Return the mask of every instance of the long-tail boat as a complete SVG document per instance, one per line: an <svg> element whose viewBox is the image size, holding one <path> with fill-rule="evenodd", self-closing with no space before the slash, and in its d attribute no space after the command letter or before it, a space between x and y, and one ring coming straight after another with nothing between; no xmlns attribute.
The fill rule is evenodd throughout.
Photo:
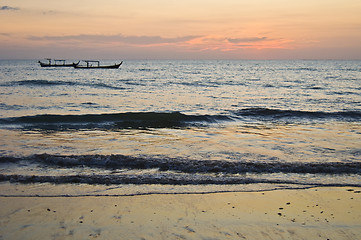
<svg viewBox="0 0 361 240"><path fill-rule="evenodd" d="M49 62L47 63L46 63L39 61L37 62L39 63L41 67L73 67L77 66L80 62L79 60L77 63L72 62L74 63L66 63L66 60L54 60L47 58L49 59L45 59ZM51 62L53 61L54 63Z"/></svg>
<svg viewBox="0 0 361 240"><path fill-rule="evenodd" d="M79 69L118 69L123 62L122 60L119 64L109 65L100 65L100 61L92 60L81 60L87 64L85 65L78 65L80 64L74 65L74 68Z"/></svg>

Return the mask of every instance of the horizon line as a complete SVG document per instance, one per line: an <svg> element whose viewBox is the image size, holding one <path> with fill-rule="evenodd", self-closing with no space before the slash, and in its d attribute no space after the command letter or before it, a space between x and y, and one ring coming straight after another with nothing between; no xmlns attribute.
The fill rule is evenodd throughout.
<svg viewBox="0 0 361 240"><path fill-rule="evenodd" d="M149 58L128 58L130 59L123 58L125 59L117 58L96 58L96 60L105 61L117 61L121 60L126 61L148 61L146 60L153 61L200 61L204 60L205 61L361 61L361 57L360 59L355 59L349 58L351 59L339 58L278 58L261 59L243 58L238 59L226 58L199 58L201 59L193 58L195 59L189 58L173 58L175 59L169 58L153 58L155 59ZM50 59L46 57L42 58L0 58L1 61L18 60L39 60ZM61 59L66 60L78 60L81 58L66 58L60 57L62 58L50 58L53 60Z"/></svg>

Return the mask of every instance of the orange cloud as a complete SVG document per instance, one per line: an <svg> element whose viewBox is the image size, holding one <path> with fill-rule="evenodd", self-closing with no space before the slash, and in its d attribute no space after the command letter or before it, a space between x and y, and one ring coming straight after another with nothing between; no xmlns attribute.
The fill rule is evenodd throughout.
<svg viewBox="0 0 361 240"><path fill-rule="evenodd" d="M136 46L158 46L172 44L182 43L193 40L198 38L200 36L187 36L168 38L163 37L159 36L125 36L121 34L115 35L86 34L82 34L78 35L54 36L32 36L28 37L28 40L37 41L43 41L63 43L67 43L67 42L72 44L76 42L84 44L93 43L104 45L112 43L119 43Z"/></svg>
<svg viewBox="0 0 361 240"><path fill-rule="evenodd" d="M281 39L281 38L277 39L273 39L266 37L258 37L236 38L230 38L219 36L205 36L193 39L187 42L188 45L193 47L193 49L197 48L200 50L212 50L229 51L233 51L244 48L264 49L281 48L291 48L290 44L292 40Z"/></svg>

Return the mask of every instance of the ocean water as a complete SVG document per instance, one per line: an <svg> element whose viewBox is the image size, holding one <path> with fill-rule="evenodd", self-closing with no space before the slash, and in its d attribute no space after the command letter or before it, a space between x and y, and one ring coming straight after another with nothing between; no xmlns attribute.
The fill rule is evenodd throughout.
<svg viewBox="0 0 361 240"><path fill-rule="evenodd" d="M260 191L284 188L305 188L319 186L361 186L361 61L146 61L125 61L120 69L41 68L36 60L0 60L0 181L2 186L17 186L24 195L109 195L113 194L186 193L236 191Z"/></svg>

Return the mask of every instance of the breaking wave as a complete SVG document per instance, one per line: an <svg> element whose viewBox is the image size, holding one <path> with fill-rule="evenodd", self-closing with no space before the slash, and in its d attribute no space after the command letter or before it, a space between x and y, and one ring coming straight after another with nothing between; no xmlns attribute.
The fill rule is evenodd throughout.
<svg viewBox="0 0 361 240"><path fill-rule="evenodd" d="M284 184L304 186L348 186L361 187L361 184L328 183L312 182L300 182L296 180L273 179L247 178L237 176L233 177L227 176L220 177L216 176L199 175L190 177L174 174L152 175L83 175L61 176L36 176L14 175L8 175L0 174L0 182L23 183L27 184L30 183L41 183L64 184L73 184L75 183L109 185L118 184L147 184L170 185L222 185L245 184L258 184L262 183L269 184Z"/></svg>
<svg viewBox="0 0 361 240"><path fill-rule="evenodd" d="M268 162L264 161L260 162L240 161L203 160L196 160L172 158L161 158L139 157L120 155L71 155L69 156L42 154L40 155L33 155L25 157L20 157L4 156L0 157L0 163L13 163L26 162L38 164L42 164L47 166L64 167L70 168L75 167L85 167L111 169L157 169L162 172L169 171L173 171L185 173L217 173L232 174L255 173L279 173L322 174L361 174L361 162L286 162L272 161Z"/></svg>
<svg viewBox="0 0 361 240"><path fill-rule="evenodd" d="M219 115L215 116L207 115L186 115L179 112L162 113L154 112L134 112L132 113L121 113L99 114L69 115L43 115L27 116L3 119L0 119L0 124L7 125L20 125L27 129L52 129L56 130L69 129L86 129L101 128L110 129L117 128L115 129L132 128L166 128L185 127L195 123L210 122L214 122L218 120L225 120L229 119L228 117Z"/></svg>
<svg viewBox="0 0 361 240"><path fill-rule="evenodd" d="M80 184L105 185L121 184L178 185L226 185L267 184L285 186L299 186L303 187L316 186L353 186L361 187L356 181L349 182L341 179L359 179L361 175L361 162L348 163L335 162L317 163L253 162L235 162L208 160L203 161L197 160L166 158L135 157L120 155L77 155L67 156L43 154L24 157L0 157L0 164L13 164L24 166L29 165L31 169L36 168L40 169L35 174L31 171L27 173L9 172L0 174L0 182L23 183ZM324 182L324 177L329 180Z"/></svg>
<svg viewBox="0 0 361 240"><path fill-rule="evenodd" d="M265 122L269 121L273 122L278 121L284 122L315 121L321 120L361 121L361 111L349 111L335 112L284 110L263 108L248 108L237 111L228 111L224 114L212 115L190 115L177 112L138 112L116 113L94 114L72 115L67 115L49 114L8 118L4 118L0 119L0 127L15 126L28 130L42 129L51 130L84 129L124 129L128 128L133 129L160 128L176 128L192 126L205 126L210 123L214 123L228 121L240 121L244 120L251 121L255 120Z"/></svg>

